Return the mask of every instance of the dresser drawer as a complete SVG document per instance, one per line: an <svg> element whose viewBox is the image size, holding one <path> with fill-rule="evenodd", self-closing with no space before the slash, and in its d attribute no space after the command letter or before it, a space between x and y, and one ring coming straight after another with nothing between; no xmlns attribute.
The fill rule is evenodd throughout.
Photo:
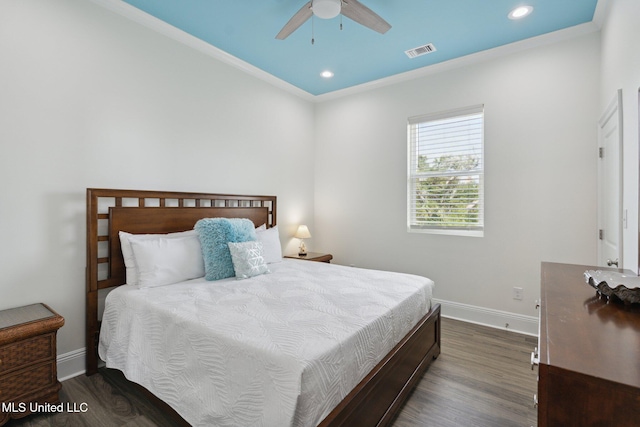
<svg viewBox="0 0 640 427"><path fill-rule="evenodd" d="M55 373L55 361L36 366L32 368L27 368L5 376L0 376L0 402L13 401L27 394L32 394L38 390L55 384L57 380Z"/></svg>
<svg viewBox="0 0 640 427"><path fill-rule="evenodd" d="M55 333L50 333L0 347L0 375L16 369L53 358L55 358Z"/></svg>

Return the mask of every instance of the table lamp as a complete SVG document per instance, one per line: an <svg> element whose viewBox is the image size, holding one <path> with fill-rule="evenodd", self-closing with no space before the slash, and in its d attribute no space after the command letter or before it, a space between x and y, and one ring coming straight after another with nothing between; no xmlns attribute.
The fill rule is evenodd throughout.
<svg viewBox="0 0 640 427"><path fill-rule="evenodd" d="M305 225L300 225L297 230L294 236L296 238L300 239L299 251L298 255L303 257L307 255L306 248L304 241L304 239L309 238L311 238L311 235L307 226Z"/></svg>

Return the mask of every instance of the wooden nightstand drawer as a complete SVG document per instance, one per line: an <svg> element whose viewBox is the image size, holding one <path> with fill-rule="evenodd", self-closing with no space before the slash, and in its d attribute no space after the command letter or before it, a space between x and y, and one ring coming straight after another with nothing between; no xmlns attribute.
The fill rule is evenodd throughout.
<svg viewBox="0 0 640 427"><path fill-rule="evenodd" d="M40 336L0 347L0 376L6 372L36 363L44 361L55 357L55 335L52 333Z"/></svg>
<svg viewBox="0 0 640 427"><path fill-rule="evenodd" d="M32 394L34 390L38 390L55 384L57 380L54 367L53 362L49 362L30 368L18 371L13 374L2 377L0 377L0 402L13 401L27 394Z"/></svg>

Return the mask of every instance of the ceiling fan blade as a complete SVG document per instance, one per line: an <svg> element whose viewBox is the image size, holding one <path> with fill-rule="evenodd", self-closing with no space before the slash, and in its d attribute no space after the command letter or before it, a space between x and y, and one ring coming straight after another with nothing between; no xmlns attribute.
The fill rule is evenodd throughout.
<svg viewBox="0 0 640 427"><path fill-rule="evenodd" d="M345 16L362 25L382 34L386 33L391 27L391 25L370 9L358 1L356 0L344 0L342 6L341 13Z"/></svg>
<svg viewBox="0 0 640 427"><path fill-rule="evenodd" d="M312 3L313 2L309 1L289 20L277 35L275 39L283 40L291 34L303 24L313 15L311 7Z"/></svg>

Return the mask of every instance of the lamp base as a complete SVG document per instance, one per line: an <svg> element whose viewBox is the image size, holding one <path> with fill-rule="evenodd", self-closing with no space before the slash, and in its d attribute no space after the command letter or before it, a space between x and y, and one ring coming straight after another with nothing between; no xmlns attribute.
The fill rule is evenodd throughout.
<svg viewBox="0 0 640 427"><path fill-rule="evenodd" d="M307 255L306 246L304 242L304 239L300 239L299 251L298 255L301 257L305 257Z"/></svg>

